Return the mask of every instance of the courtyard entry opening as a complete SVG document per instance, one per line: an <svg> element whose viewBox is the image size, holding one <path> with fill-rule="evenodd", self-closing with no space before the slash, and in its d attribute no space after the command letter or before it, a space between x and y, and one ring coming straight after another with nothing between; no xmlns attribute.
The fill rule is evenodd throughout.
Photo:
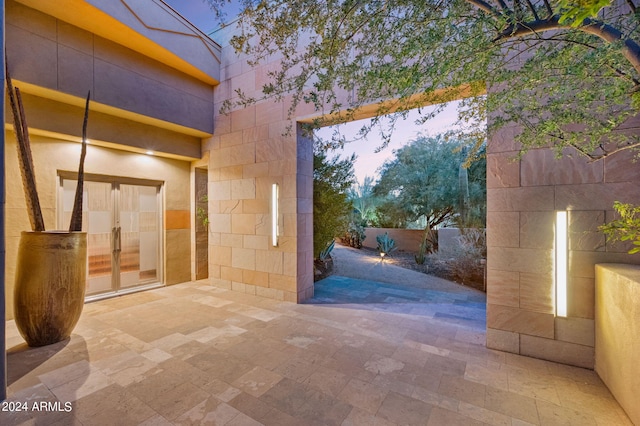
<svg viewBox="0 0 640 426"><path fill-rule="evenodd" d="M479 133L482 144L478 152L473 151L473 162L467 163L467 153L472 152L474 140L463 138L457 126L456 102L451 102L439 115L423 124L414 124L420 115L418 110L409 112L407 118L399 120L386 148L376 151L382 142L375 129L360 141L362 126L371 126L366 119L316 130L314 139L316 144L325 142L337 134L349 142L341 149L324 151L316 146L314 158L314 261L316 280L331 274L331 237L335 238L337 244L357 248L361 254L371 256L371 261L391 263L410 269L443 278L484 291L486 287L485 271L486 261L486 162L484 158L485 142L484 122L478 120L482 128ZM327 237L329 231L323 229L332 218L327 218L327 209L323 204L326 181L349 180L345 175L350 166L351 182L340 199L338 184L328 189L335 192L332 206L342 199L348 205L349 212L340 225L335 223L336 233ZM328 171L336 176L320 176ZM320 163L317 156L323 157Z"/></svg>

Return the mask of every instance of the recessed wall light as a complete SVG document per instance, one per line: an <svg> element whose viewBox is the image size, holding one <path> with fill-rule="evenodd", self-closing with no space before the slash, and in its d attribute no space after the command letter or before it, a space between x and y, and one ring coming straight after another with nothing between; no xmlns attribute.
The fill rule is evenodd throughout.
<svg viewBox="0 0 640 426"><path fill-rule="evenodd" d="M148 155L154 155L154 152L150 150L147 150L146 153Z"/></svg>
<svg viewBox="0 0 640 426"><path fill-rule="evenodd" d="M567 292L568 282L568 216L567 211L556 211L556 233L555 256L556 294L556 315L560 317L567 317L567 304L568 296Z"/></svg>
<svg viewBox="0 0 640 426"><path fill-rule="evenodd" d="M271 204L271 218L272 224L271 228L272 238L272 246L277 247L278 245L278 236L279 232L278 225L278 217L279 213L278 209L279 199L279 188L277 183L272 183Z"/></svg>

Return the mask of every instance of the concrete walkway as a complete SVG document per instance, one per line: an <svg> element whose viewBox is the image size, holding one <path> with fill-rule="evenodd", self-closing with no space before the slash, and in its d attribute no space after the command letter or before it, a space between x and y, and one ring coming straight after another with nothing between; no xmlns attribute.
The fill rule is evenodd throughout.
<svg viewBox="0 0 640 426"><path fill-rule="evenodd" d="M316 297L305 304L297 305L217 288L204 281L186 283L88 304L70 340L41 348L27 348L10 320L7 324L9 398L0 412L0 425L204 425L380 425L512 425L631 425L625 414L593 371L485 349L484 294L450 283L447 291L443 282L433 287L403 285L333 276L316 284ZM369 265L379 278L395 276L405 284L425 279L384 265ZM336 251L338 264L347 258Z"/></svg>

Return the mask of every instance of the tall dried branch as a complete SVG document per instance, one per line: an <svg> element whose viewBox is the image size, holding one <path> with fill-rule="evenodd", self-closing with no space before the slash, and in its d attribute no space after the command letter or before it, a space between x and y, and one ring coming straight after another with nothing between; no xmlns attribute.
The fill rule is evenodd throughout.
<svg viewBox="0 0 640 426"><path fill-rule="evenodd" d="M84 174L84 164L86 155L87 135L87 130L90 96L90 90L87 95L85 106L82 133L82 144L80 161L79 166L77 184L69 230L71 232L82 230L82 218L83 196Z"/></svg>
<svg viewBox="0 0 640 426"><path fill-rule="evenodd" d="M21 95L19 89L14 87L9 72L8 65L6 65L5 72L8 92L14 125L14 130L18 144L18 155L29 219L33 231L41 232L45 231L45 227L36 186L35 171L31 152L28 128Z"/></svg>

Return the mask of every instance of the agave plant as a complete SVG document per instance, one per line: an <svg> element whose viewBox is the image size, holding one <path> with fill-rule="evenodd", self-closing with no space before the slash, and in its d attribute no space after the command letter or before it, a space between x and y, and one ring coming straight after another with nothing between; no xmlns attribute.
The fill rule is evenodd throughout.
<svg viewBox="0 0 640 426"><path fill-rule="evenodd" d="M390 238L386 231L385 234L381 234L376 237L378 251L380 252L381 258L389 254L397 249L394 239Z"/></svg>
<svg viewBox="0 0 640 426"><path fill-rule="evenodd" d="M34 166L30 144L29 132L19 87L14 87L10 75L7 64L5 68L7 87L14 125L14 130L18 144L18 154L27 208L32 230L42 232L46 230L37 191ZM69 229L70 232L82 230L82 215L84 172L84 163L86 155L86 137L88 118L90 95L90 90L86 99L82 132L82 144L80 161L78 173L78 180Z"/></svg>

